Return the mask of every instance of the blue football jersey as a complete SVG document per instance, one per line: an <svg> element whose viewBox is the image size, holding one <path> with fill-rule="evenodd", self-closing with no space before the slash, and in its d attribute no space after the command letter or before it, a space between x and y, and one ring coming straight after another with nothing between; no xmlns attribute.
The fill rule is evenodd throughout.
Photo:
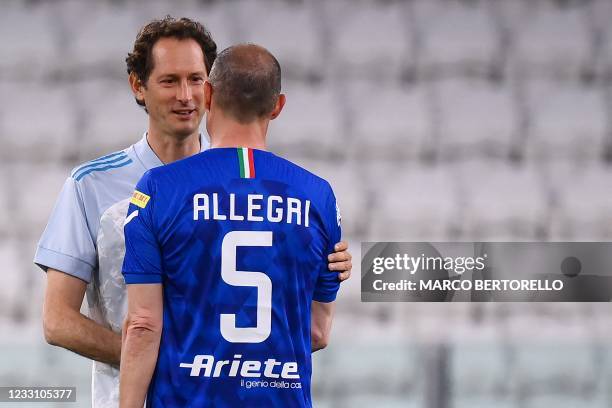
<svg viewBox="0 0 612 408"><path fill-rule="evenodd" d="M162 337L157 364L147 396L147 407L311 407L311 301L329 302L334 300L339 287L338 274L328 270L327 256L340 239L340 216L333 191L327 182L300 167L269 152L245 148L216 148L147 172L139 182L132 198L125 224L126 253L122 272L127 284L159 283L163 285L164 308Z"/></svg>

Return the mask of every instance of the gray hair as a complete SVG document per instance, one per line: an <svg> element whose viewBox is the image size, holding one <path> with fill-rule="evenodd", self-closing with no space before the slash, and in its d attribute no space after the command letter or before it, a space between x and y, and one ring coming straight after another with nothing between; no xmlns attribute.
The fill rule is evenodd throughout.
<svg viewBox="0 0 612 408"><path fill-rule="evenodd" d="M208 79L214 90L215 103L225 112L229 114L241 123L248 123L270 114L274 108L281 91L281 70L279 62L269 51L262 47L254 44L239 44L227 48L219 53L213 65Z"/></svg>

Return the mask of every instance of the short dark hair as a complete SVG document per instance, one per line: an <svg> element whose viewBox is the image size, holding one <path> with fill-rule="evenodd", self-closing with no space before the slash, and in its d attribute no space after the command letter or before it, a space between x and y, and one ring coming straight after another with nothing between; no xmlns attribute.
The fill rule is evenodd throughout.
<svg viewBox="0 0 612 408"><path fill-rule="evenodd" d="M145 25L139 32L137 36L131 53L128 53L126 60L128 74L134 73L143 85L145 85L154 67L154 63L152 55L152 50L156 42L161 38L192 39L196 41L202 49L204 56L204 63L208 74L217 56L217 46L211 36L210 32L200 23L187 18L176 19L168 15L160 20L154 20ZM144 106L144 102L136 100L139 105Z"/></svg>
<svg viewBox="0 0 612 408"><path fill-rule="evenodd" d="M281 91L281 68L277 60L269 51L262 47L254 44L239 44L225 49L218 55L210 73L209 80L214 90L215 103L225 112L230 114L241 123L248 123L271 113L277 101Z"/></svg>

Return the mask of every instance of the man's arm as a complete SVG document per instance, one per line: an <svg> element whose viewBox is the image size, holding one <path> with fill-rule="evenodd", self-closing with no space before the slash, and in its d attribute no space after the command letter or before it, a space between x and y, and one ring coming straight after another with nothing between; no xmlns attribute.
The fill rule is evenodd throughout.
<svg viewBox="0 0 612 408"><path fill-rule="evenodd" d="M335 306L335 302L323 303L325 302L312 301L311 308L311 351L314 352L324 348L328 345Z"/></svg>
<svg viewBox="0 0 612 408"><path fill-rule="evenodd" d="M328 255L328 266L330 271L337 271L339 272L338 276L340 281L346 280L350 277L351 273L352 265L352 256L348 250L348 243L345 241L341 241L336 243L334 247L334 253Z"/></svg>
<svg viewBox="0 0 612 408"><path fill-rule="evenodd" d="M120 362L121 348L121 335L97 323L80 313L80 309L82 304L87 284L85 281L75 277L53 269L47 269L47 282L43 310L43 324L45 339L49 344L65 348L90 359L118 366Z"/></svg>
<svg viewBox="0 0 612 408"><path fill-rule="evenodd" d="M120 386L120 408L143 408L147 392L157 361L163 321L163 297L161 284L129 284L128 289L128 314L123 328L124 334L123 351L121 357Z"/></svg>

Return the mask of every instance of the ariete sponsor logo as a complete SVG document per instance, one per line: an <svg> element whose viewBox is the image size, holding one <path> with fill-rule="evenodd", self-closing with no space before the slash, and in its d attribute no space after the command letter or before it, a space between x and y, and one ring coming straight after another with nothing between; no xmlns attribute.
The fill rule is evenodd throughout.
<svg viewBox="0 0 612 408"><path fill-rule="evenodd" d="M281 362L271 358L264 361L254 360L242 360L242 355L236 354L232 360L215 360L215 357L211 355L196 355L192 363L180 363L180 367L190 369L190 376L195 377L203 376L206 377L217 377L226 376L230 377L261 378L261 377L273 379L280 378L290 380L295 380L299 379L298 366L297 362Z"/></svg>

